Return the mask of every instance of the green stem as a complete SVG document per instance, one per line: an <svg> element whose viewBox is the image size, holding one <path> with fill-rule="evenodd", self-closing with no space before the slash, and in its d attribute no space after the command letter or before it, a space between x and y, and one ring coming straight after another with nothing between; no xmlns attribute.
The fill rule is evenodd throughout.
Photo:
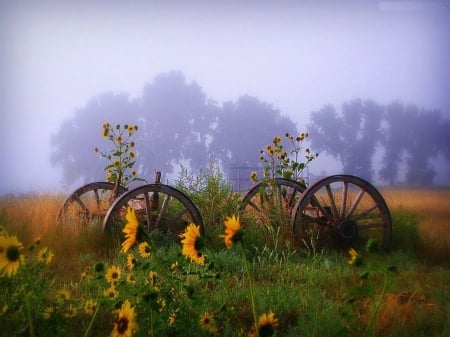
<svg viewBox="0 0 450 337"><path fill-rule="evenodd" d="M366 335L368 331L374 323L375 322L376 323L377 316L383 300L385 294L387 290L388 282L388 278L385 272L384 274L384 278L383 287L380 295L378 301L375 302L374 309L371 319L368 324L365 330L364 335ZM376 327L375 323L374 328L373 336L375 336Z"/></svg>
<svg viewBox="0 0 450 337"><path fill-rule="evenodd" d="M228 282L227 282L223 279L221 275L220 274L219 280L220 280L227 295L229 302L232 303L232 299L231 294L229 290L229 287ZM210 256L215 266L218 266L217 260L213 251L207 247L205 247L208 252L208 256Z"/></svg>
<svg viewBox="0 0 450 337"><path fill-rule="evenodd" d="M31 314L29 299L29 297L27 294L25 297L25 302L27 314L29 329L30 337L34 337L34 329L33 322Z"/></svg>
<svg viewBox="0 0 450 337"><path fill-rule="evenodd" d="M97 296L96 307L91 319L87 328L83 336L85 337L89 336L90 330L92 329L93 323L94 322L97 315L100 307L101 302L100 300L101 292L99 289L99 295Z"/></svg>
<svg viewBox="0 0 450 337"><path fill-rule="evenodd" d="M240 241L241 245L240 244L243 256L244 262L244 263L248 277L249 288L251 301L252 310L253 316L256 335L258 337L259 337L258 322L257 318L255 300L254 296L253 281L248 262L246 257L243 240Z"/></svg>

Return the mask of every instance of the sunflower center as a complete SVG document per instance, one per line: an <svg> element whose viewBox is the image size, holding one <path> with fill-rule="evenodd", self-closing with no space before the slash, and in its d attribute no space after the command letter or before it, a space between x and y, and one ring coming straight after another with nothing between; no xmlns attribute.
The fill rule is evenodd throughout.
<svg viewBox="0 0 450 337"><path fill-rule="evenodd" d="M117 324L117 330L119 334L123 334L127 331L128 327L128 323L129 323L128 319L125 317L121 317L123 318L120 318Z"/></svg>
<svg viewBox="0 0 450 337"><path fill-rule="evenodd" d="M266 324L268 325L264 325L260 326L259 331L259 336L264 337L269 337L273 335L274 331L274 329L272 325L270 324Z"/></svg>
<svg viewBox="0 0 450 337"><path fill-rule="evenodd" d="M118 277L118 273L117 272L113 272L112 274L112 278L115 279L119 278Z"/></svg>
<svg viewBox="0 0 450 337"><path fill-rule="evenodd" d="M14 262L18 260L20 255L19 247L15 246L11 246L7 248L6 252L6 256L9 261Z"/></svg>
<svg viewBox="0 0 450 337"><path fill-rule="evenodd" d="M195 250L200 251L204 246L203 239L199 236L197 237L196 237L194 245ZM201 256L200 254L199 256Z"/></svg>

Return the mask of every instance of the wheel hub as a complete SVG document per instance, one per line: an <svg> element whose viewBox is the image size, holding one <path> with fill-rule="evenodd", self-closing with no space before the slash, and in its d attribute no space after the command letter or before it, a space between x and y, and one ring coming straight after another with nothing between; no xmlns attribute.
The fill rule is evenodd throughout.
<svg viewBox="0 0 450 337"><path fill-rule="evenodd" d="M350 220L345 220L339 225L338 230L340 238L344 240L345 241L351 241L357 237L358 233L358 227L356 223L354 221Z"/></svg>

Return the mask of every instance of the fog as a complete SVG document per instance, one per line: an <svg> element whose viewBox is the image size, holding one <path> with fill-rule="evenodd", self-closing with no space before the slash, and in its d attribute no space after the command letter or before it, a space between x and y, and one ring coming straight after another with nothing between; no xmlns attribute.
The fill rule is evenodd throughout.
<svg viewBox="0 0 450 337"><path fill-rule="evenodd" d="M241 95L248 94L272 105L296 122L300 131L305 129L311 112L331 103L338 108L344 103L355 98L371 99L380 104L387 104L396 100L432 110L439 110L445 118L450 118L450 79L448 65L450 58L450 5L448 1L227 1L94 1L1 1L0 6L0 88L0 124L2 130L0 180L0 194L34 191L43 192L62 190L61 172L49 164L50 139L58 130L62 122L70 118L93 97L104 92L123 92L139 97L144 86L160 73L175 70L181 71L189 81L196 81L210 98L218 102L234 101ZM315 170L322 170L318 161ZM441 176L450 172L440 171Z"/></svg>

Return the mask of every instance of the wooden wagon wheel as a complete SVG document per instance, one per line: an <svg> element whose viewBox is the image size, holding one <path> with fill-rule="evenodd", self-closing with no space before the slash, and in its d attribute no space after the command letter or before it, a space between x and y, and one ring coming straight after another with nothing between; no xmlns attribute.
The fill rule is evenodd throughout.
<svg viewBox="0 0 450 337"><path fill-rule="evenodd" d="M240 209L241 222L245 225L248 222L258 223L264 221L269 222L272 224L276 223L281 224L289 224L295 204L299 199L306 188L304 185L292 180L281 178L275 178L274 180L261 182L257 184L247 192L242 201Z"/></svg>
<svg viewBox="0 0 450 337"><path fill-rule="evenodd" d="M81 187L71 193L63 203L57 215L57 223L67 225L86 225L95 222L101 222L114 199L119 195L127 191L125 188L109 182L92 182Z"/></svg>
<svg viewBox="0 0 450 337"><path fill-rule="evenodd" d="M146 224L147 230L158 228L176 235L184 231L187 225L193 223L199 226L201 234L204 235L204 228L202 218L200 212L190 199L184 193L177 189L167 185L158 183L143 185L123 194L112 204L105 217L103 223L103 230L108 231L116 229L122 229L125 224L125 220L124 216L128 206L134 208L139 220Z"/></svg>
<svg viewBox="0 0 450 337"><path fill-rule="evenodd" d="M305 190L302 196L295 206L292 221L295 239L311 248L325 245L330 246L342 245L360 248L371 238L376 239L382 248L389 248L392 234L392 226L390 213L385 201L377 189L368 182L360 178L349 175L335 175L327 177L316 182Z"/></svg>

